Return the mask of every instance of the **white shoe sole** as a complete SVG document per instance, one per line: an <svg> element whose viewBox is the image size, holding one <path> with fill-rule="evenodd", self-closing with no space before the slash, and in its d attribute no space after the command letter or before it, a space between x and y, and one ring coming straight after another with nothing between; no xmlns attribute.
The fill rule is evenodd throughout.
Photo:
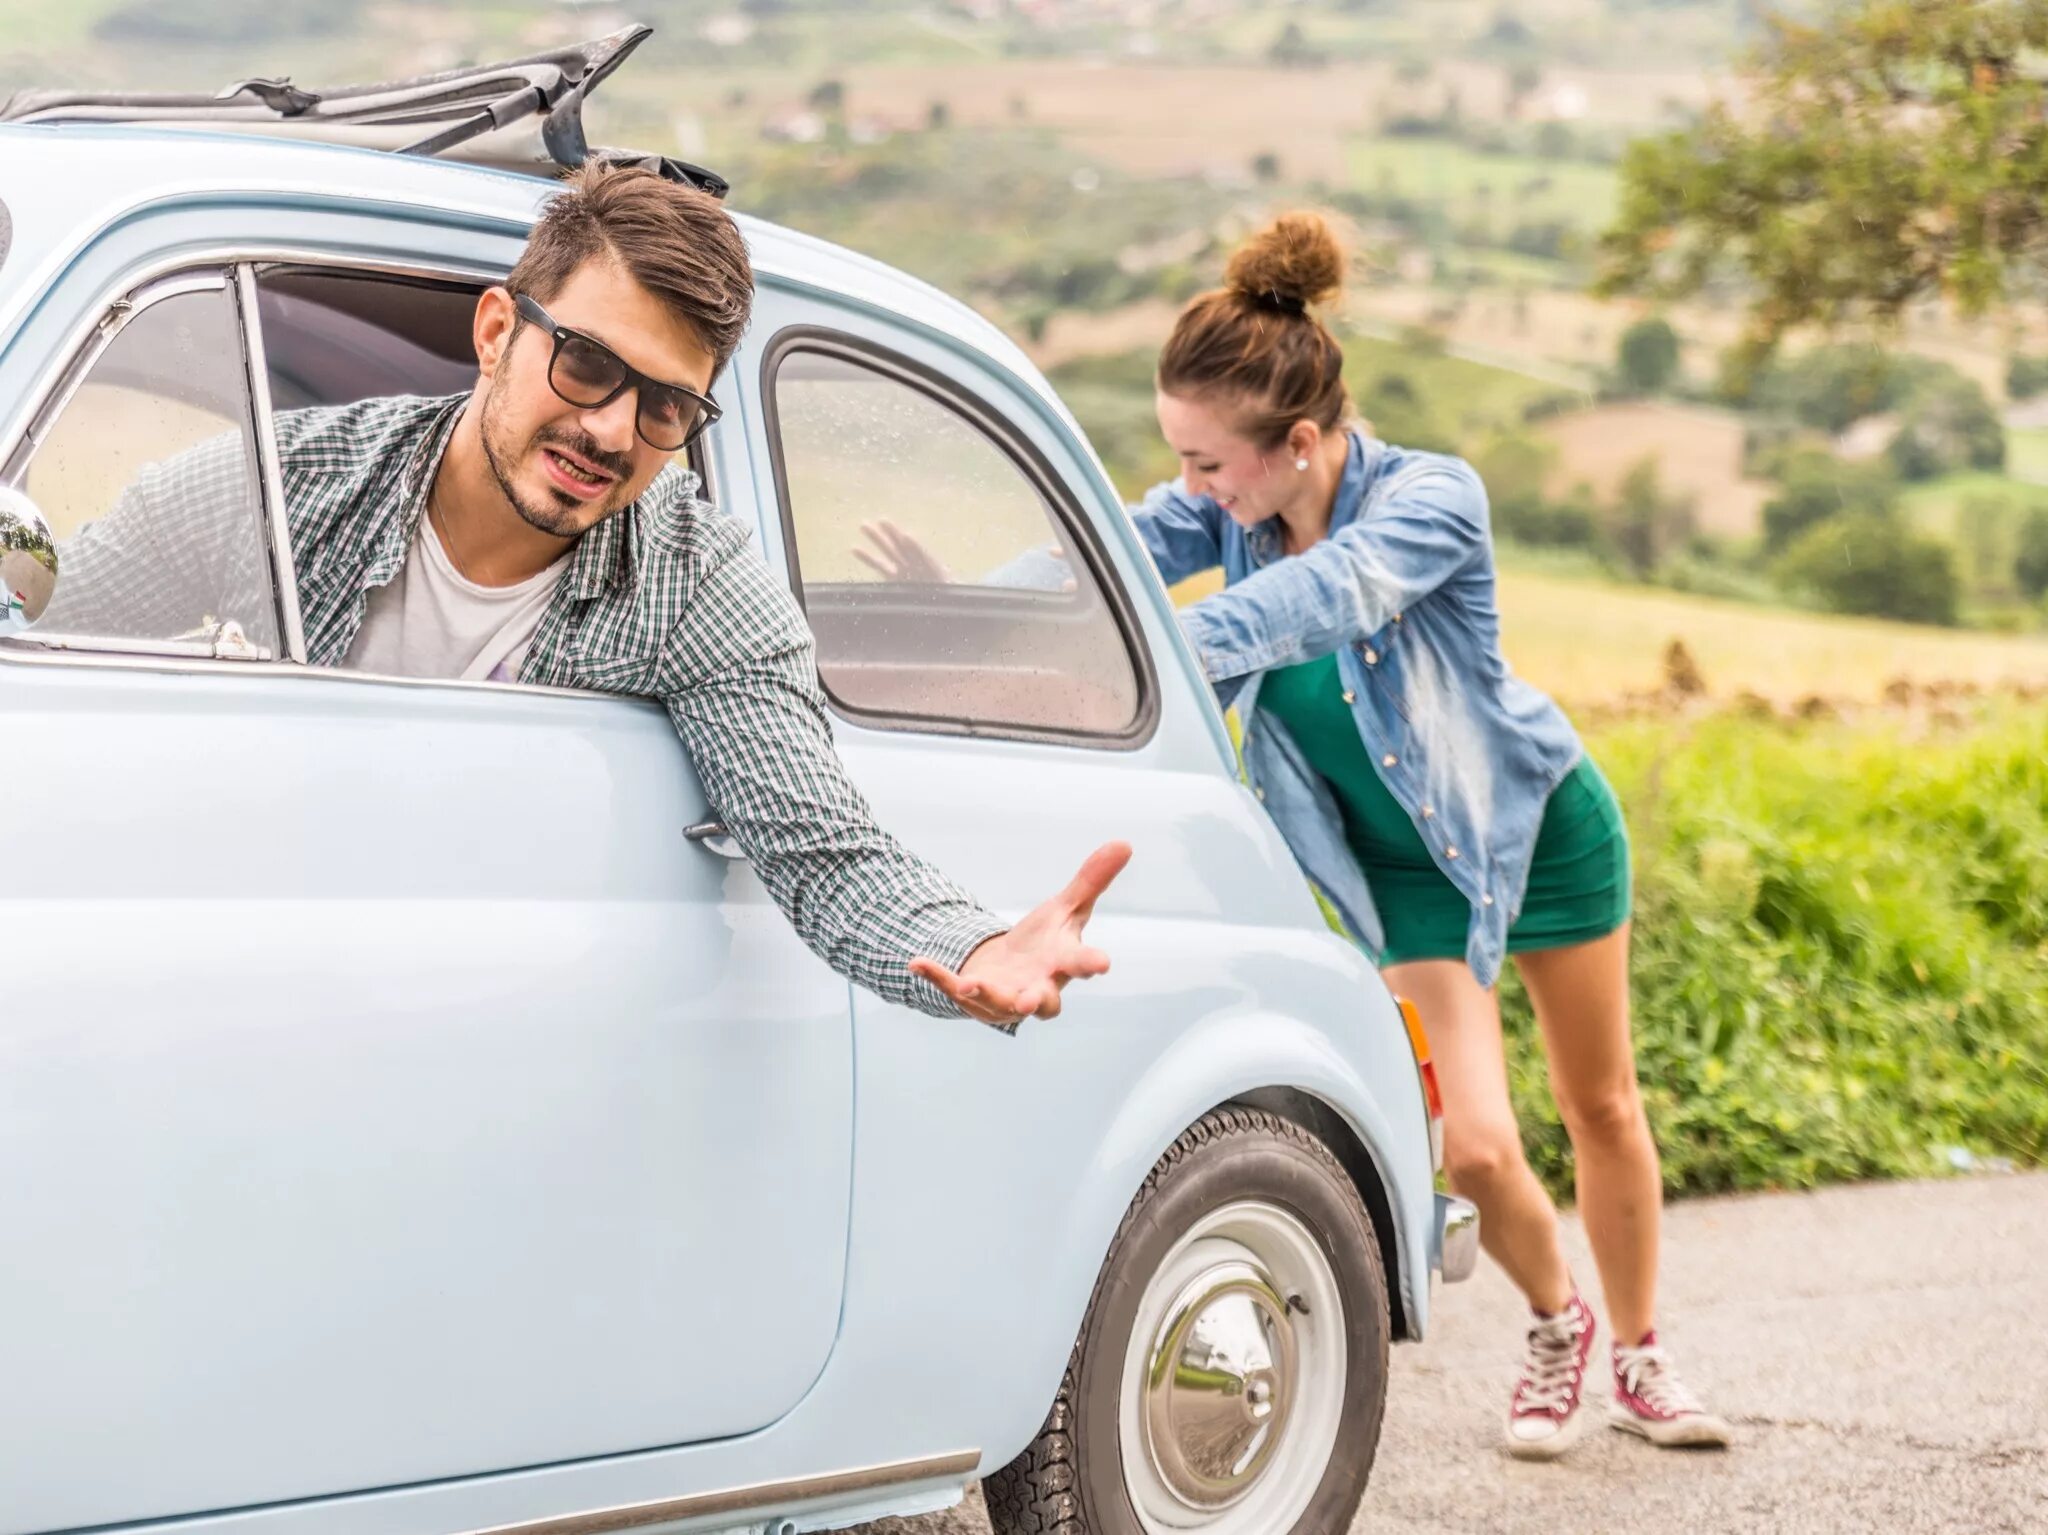
<svg viewBox="0 0 2048 1535"><path fill-rule="evenodd" d="M1556 1433L1541 1439L1531 1440L1517 1439L1512 1432L1512 1423L1504 1433L1504 1441L1509 1454L1518 1459L1543 1461L1557 1458L1567 1452L1583 1435L1589 1411L1584 1402L1563 1424Z"/></svg>
<svg viewBox="0 0 2048 1535"><path fill-rule="evenodd" d="M1609 1426L1615 1430L1639 1436L1660 1447L1683 1448L1726 1448L1732 1441L1732 1432L1725 1421L1712 1414L1692 1414L1670 1421L1645 1420L1614 1403L1609 1409Z"/></svg>

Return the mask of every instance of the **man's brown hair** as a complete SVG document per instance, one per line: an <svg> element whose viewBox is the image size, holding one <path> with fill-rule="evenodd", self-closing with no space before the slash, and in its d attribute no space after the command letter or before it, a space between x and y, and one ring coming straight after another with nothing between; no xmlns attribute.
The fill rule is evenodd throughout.
<svg viewBox="0 0 2048 1535"><path fill-rule="evenodd" d="M731 215L710 195L639 168L609 166L593 160L574 173L543 212L506 284L514 293L525 292L544 304L557 295L581 266L596 258L613 262L685 320L722 368L737 347L750 318L754 281L745 245Z"/></svg>

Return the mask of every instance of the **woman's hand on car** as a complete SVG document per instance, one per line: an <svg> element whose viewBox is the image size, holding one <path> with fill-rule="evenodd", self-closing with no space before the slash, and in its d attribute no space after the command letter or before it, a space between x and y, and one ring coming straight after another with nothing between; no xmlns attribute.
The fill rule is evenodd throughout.
<svg viewBox="0 0 2048 1535"><path fill-rule="evenodd" d="M868 542L851 549L854 556L879 574L884 580L908 583L945 584L954 580L948 568L916 537L889 519L880 519L861 524L861 533Z"/></svg>
<svg viewBox="0 0 2048 1535"><path fill-rule="evenodd" d="M908 968L946 994L969 1015L983 1022L1008 1025L1027 1017L1052 1018L1060 1014L1062 989L1069 980L1090 978L1107 972L1111 964L1106 953L1083 942L1083 932L1097 900L1127 864L1132 852L1128 843L1111 841L1091 854L1068 885L1057 895L1032 910L1014 927L977 945L956 973L926 956L912 959Z"/></svg>

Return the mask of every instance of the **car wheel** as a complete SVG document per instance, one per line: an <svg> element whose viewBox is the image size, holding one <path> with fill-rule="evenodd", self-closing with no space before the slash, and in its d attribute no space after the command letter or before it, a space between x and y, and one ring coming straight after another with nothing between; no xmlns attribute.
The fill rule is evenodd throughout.
<svg viewBox="0 0 2048 1535"><path fill-rule="evenodd" d="M1204 1116L1162 1156L1129 1207L1108 1254L1050 1415L1030 1447L983 1483L990 1522L997 1535L1331 1535L1348 1527L1370 1475L1384 1408L1390 1325L1385 1276L1371 1220L1348 1176L1325 1144L1293 1122L1263 1111L1225 1108Z"/></svg>

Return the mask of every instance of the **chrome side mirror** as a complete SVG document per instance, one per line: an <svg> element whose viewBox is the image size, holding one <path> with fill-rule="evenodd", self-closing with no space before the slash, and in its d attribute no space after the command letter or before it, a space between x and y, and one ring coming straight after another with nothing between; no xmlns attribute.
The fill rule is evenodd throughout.
<svg viewBox="0 0 2048 1535"><path fill-rule="evenodd" d="M55 589L58 572L57 549L45 518L32 500L18 489L0 484L0 636L25 629L41 618Z"/></svg>

